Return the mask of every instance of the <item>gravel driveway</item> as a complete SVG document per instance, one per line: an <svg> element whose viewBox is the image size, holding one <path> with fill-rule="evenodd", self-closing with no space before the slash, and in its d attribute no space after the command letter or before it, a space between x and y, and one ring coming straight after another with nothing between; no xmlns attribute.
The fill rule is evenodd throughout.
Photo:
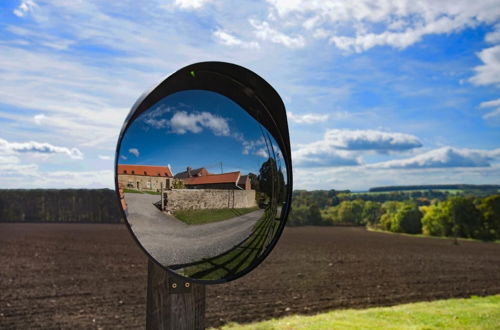
<svg viewBox="0 0 500 330"><path fill-rule="evenodd" d="M125 198L128 208L128 215L127 219L135 235L148 252L157 260L164 265L181 264L193 262L216 256L230 249L249 236L255 223L263 216L263 210L259 210L230 219L202 225L188 225L180 221L173 216L162 213L153 203L159 201L159 195L126 193Z"/></svg>

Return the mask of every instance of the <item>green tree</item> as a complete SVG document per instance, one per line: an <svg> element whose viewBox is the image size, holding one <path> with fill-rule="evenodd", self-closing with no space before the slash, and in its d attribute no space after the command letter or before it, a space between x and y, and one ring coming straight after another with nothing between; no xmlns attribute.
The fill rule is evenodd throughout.
<svg viewBox="0 0 500 330"><path fill-rule="evenodd" d="M354 224L356 225L363 224L363 219L362 215L364 202L361 200L355 200L353 201L344 201L339 204L338 209L338 222L346 224Z"/></svg>
<svg viewBox="0 0 500 330"><path fill-rule="evenodd" d="M365 223L369 225L376 225L379 221L382 214L382 211L381 204L373 201L368 201L364 203L362 214L363 223Z"/></svg>
<svg viewBox="0 0 500 330"><path fill-rule="evenodd" d="M482 238L487 239L500 239L500 195L494 195L481 199L478 204L478 208L482 215L483 221L483 233Z"/></svg>
<svg viewBox="0 0 500 330"><path fill-rule="evenodd" d="M392 231L392 224L394 220L396 214L401 202L393 201L387 201L382 204L382 214L379 221L382 228L386 230Z"/></svg>
<svg viewBox="0 0 500 330"><path fill-rule="evenodd" d="M308 223L312 225L322 225L323 223L323 219L322 219L319 207L315 204L314 204L310 206L308 212Z"/></svg>
<svg viewBox="0 0 500 330"><path fill-rule="evenodd" d="M423 213L423 216L421 220L422 224L422 232L427 235L438 236L451 236L453 233L453 223L449 212L449 208L446 202L442 202L440 203L435 203L431 205L427 206L423 206L420 208Z"/></svg>
<svg viewBox="0 0 500 330"><path fill-rule="evenodd" d="M482 231L482 224L483 222L482 215L475 206L472 198L460 197L451 197L448 201L450 215L453 223L453 230L454 234L460 237L473 238L480 238Z"/></svg>
<svg viewBox="0 0 500 330"><path fill-rule="evenodd" d="M415 203L402 203L398 209L393 219L392 218L391 230L395 232L400 232L412 234L418 234L422 232L422 226L421 222L422 214Z"/></svg>
<svg viewBox="0 0 500 330"><path fill-rule="evenodd" d="M299 226L306 225L308 220L307 221L309 214L309 208L305 206L301 206L295 207L292 206L287 222L287 225L292 226Z"/></svg>

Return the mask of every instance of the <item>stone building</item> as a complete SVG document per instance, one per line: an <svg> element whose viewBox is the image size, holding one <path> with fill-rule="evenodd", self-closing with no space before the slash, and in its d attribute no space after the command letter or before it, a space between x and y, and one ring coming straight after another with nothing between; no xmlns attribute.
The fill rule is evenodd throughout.
<svg viewBox="0 0 500 330"><path fill-rule="evenodd" d="M161 188L168 189L171 187L173 180L173 176L169 167L163 166L137 165L118 165L118 183L122 185L126 189L140 190L157 191L161 191Z"/></svg>

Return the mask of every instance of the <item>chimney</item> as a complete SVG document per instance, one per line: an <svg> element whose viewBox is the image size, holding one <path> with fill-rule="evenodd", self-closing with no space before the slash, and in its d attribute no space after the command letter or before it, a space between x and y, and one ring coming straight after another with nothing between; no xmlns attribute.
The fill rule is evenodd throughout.
<svg viewBox="0 0 500 330"><path fill-rule="evenodd" d="M188 166L187 169L187 174L189 178L192 177L191 172L191 170L192 168Z"/></svg>

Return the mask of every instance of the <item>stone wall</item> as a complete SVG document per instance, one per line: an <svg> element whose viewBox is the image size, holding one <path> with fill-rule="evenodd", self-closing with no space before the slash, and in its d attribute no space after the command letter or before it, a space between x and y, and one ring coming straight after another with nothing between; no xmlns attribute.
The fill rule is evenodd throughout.
<svg viewBox="0 0 500 330"><path fill-rule="evenodd" d="M233 190L211 189L174 189L172 190L165 191L163 196L165 204L165 210L168 211L184 210L205 209L240 208L248 208L257 206L255 199L255 190Z"/></svg>

